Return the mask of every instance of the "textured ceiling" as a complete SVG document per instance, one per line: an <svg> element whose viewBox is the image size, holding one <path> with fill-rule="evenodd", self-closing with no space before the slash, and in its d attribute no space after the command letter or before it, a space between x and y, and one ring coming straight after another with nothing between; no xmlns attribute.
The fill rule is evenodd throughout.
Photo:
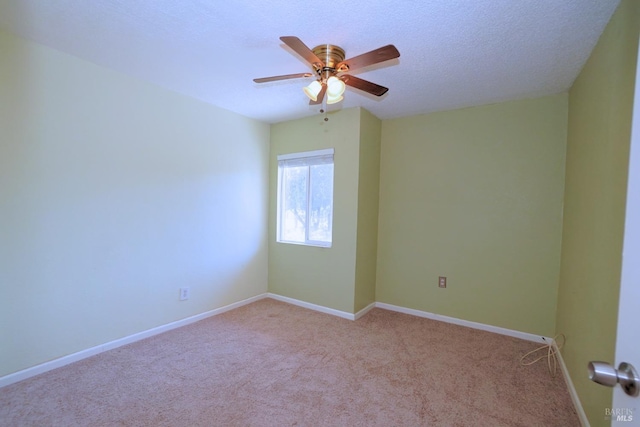
<svg viewBox="0 0 640 427"><path fill-rule="evenodd" d="M180 0L0 0L0 28L92 62L157 84L240 114L271 123L317 114L319 107L310 107L301 88L312 80L300 79L261 84L253 83L252 78L310 71L304 62L279 40L279 36L297 36L311 48L320 44L335 44L345 48L347 59L390 43L400 50L401 58L353 72L357 76L390 88L387 94L379 99L348 87L344 102L330 106L329 110L361 106L384 119L562 92L569 88L585 62L620 0L410 0L406 1L328 0L317 2L290 0Z"/></svg>

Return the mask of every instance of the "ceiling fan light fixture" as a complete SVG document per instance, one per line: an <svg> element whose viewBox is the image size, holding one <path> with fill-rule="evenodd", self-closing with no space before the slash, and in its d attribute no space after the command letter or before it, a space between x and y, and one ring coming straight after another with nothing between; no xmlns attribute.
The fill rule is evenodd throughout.
<svg viewBox="0 0 640 427"><path fill-rule="evenodd" d="M344 82L340 79L332 75L327 81L327 94L329 98L342 98L342 95L345 91L346 86ZM334 102L339 102L338 100Z"/></svg>
<svg viewBox="0 0 640 427"><path fill-rule="evenodd" d="M343 96L342 95L334 96L328 95L327 98L327 104L334 104L339 102L343 100Z"/></svg>
<svg viewBox="0 0 640 427"><path fill-rule="evenodd" d="M254 79L254 83L261 83L305 77L317 76L315 81L303 88L304 93L310 100L309 105L316 105L324 103L333 104L343 101L343 95L347 85L351 87L378 97L382 96L390 89L346 73L397 58L401 55L396 47L390 44L350 58L345 60L345 51L337 45L325 44L317 46L312 50L298 38L294 36L283 36L279 39L312 68L313 72L290 74Z"/></svg>
<svg viewBox="0 0 640 427"><path fill-rule="evenodd" d="M315 102L322 88L322 86L320 82L316 80L307 86L303 88L304 93L313 101Z"/></svg>

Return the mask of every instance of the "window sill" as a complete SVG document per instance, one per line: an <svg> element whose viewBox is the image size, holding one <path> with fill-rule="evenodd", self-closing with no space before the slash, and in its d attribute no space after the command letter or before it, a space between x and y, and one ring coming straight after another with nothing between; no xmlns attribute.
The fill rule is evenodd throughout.
<svg viewBox="0 0 640 427"><path fill-rule="evenodd" d="M293 245L300 246L316 247L323 248L330 248L332 247L332 243L315 242L298 242L290 241L276 240L277 243Z"/></svg>

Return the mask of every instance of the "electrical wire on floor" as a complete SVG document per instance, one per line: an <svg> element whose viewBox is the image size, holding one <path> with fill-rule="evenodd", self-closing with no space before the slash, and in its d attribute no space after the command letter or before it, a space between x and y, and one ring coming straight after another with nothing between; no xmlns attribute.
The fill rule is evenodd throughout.
<svg viewBox="0 0 640 427"><path fill-rule="evenodd" d="M557 370L557 355L559 351L563 346L566 340L566 336L562 333L557 335L546 345L537 348L527 353L521 357L520 362L521 366L528 366L546 358L549 371L552 377L555 377ZM546 349L546 353L534 359L530 359L540 352ZM543 341L547 342L546 338L542 337ZM554 341L556 345L554 346Z"/></svg>

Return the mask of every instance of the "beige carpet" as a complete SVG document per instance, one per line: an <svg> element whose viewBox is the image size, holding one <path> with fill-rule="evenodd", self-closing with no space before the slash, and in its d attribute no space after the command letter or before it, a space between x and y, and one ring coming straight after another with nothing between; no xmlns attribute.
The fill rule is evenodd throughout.
<svg viewBox="0 0 640 427"><path fill-rule="evenodd" d="M0 389L0 426L425 426L578 426L579 422L561 374L552 379L544 362L526 367L519 364L520 356L538 345L531 342L375 308L356 322L308 310L269 299L265 299L218 316L89 358L7 387Z"/></svg>

